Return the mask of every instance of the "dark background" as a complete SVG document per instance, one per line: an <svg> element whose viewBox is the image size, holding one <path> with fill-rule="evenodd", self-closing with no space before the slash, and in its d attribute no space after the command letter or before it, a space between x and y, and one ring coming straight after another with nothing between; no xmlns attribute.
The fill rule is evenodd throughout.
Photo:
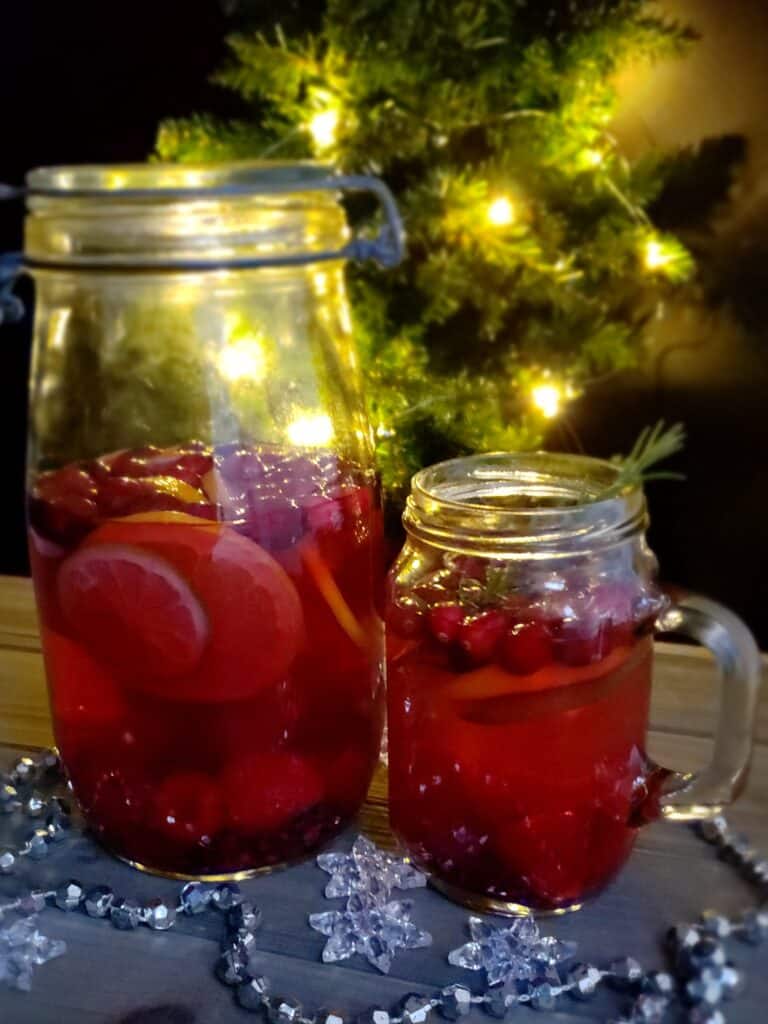
<svg viewBox="0 0 768 1024"><path fill-rule="evenodd" d="M567 422L553 425L549 446L574 448L574 434L585 451L602 456L628 450L641 427L661 417L685 422L690 440L678 466L688 476L684 484L651 485L652 545L661 559L664 579L708 593L738 610L768 648L768 487L766 398L768 394L768 135L768 9L762 0L666 0L669 11L692 21L705 35L690 58L622 80L623 108L615 129L627 151L637 152L651 144L684 145L727 133L740 141L743 157L727 204L701 224L689 223L687 233L705 262L710 294L704 308L681 301L661 308L648 330L643 368L596 385L568 410ZM206 81L225 55L224 37L246 0L135 0L129 5L28 0L23 4L3 4L0 44L0 181L20 184L27 169L40 164L141 160L151 151L158 120L198 111L237 114L237 101ZM0 573L27 572L23 522L23 472L29 321L3 328L0 346L5 441ZM20 247L21 210L9 203L0 205L0 252ZM696 183L692 194L676 197L696 210Z"/></svg>

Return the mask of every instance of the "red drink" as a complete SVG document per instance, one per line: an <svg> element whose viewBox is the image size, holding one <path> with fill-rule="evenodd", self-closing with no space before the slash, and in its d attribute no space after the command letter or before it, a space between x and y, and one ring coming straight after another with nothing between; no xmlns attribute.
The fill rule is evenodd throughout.
<svg viewBox="0 0 768 1024"><path fill-rule="evenodd" d="M576 592L565 619L545 615L545 596L532 597L527 607L518 596L483 612L455 601L435 603L416 594L391 605L389 619L389 695L390 805L392 826L414 858L449 893L485 906L512 904L550 910L572 906L603 887L627 859L636 835L633 821L649 791L644 747L651 683L651 641L644 621L629 617L637 595L609 584Z"/></svg>
<svg viewBox="0 0 768 1024"><path fill-rule="evenodd" d="M382 712L380 623L372 601L381 555L381 520L371 476L329 451L290 451L271 446L207 448L197 442L181 448L127 451L39 476L30 497L30 546L57 743L88 821L103 843L122 857L152 869L185 876L218 875L258 869L301 857L341 830L363 801L378 754Z"/></svg>

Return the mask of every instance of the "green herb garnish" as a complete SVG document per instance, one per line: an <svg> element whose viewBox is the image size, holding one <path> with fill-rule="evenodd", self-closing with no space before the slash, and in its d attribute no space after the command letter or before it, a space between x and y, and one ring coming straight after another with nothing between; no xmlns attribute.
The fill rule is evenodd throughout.
<svg viewBox="0 0 768 1024"><path fill-rule="evenodd" d="M667 427L662 419L654 425L644 428L638 437L631 452L626 456L616 455L609 460L619 467L619 472L613 484L598 494L597 501L619 494L628 487L640 487L652 480L666 479L671 480L683 480L685 475L677 472L653 469L657 464L682 450L685 444L686 438L684 427L680 422Z"/></svg>

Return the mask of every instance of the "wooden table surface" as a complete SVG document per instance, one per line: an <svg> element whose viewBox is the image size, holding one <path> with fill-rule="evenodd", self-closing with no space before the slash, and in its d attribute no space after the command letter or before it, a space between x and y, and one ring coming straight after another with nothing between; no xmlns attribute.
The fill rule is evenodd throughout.
<svg viewBox="0 0 768 1024"><path fill-rule="evenodd" d="M105 922L51 910L41 917L44 932L68 941L68 954L37 969L31 994L0 988L0 1024L235 1024L249 1019L211 974L221 935L220 922L208 914L181 920L171 933L119 932ZM353 1015L371 1005L389 1006L408 991L426 992L457 979L480 989L483 976L449 967L446 952L464 942L467 913L430 890L416 890L414 920L433 933L433 947L399 954L388 977L356 958L337 966L319 962L324 939L308 927L307 914L340 905L322 897L327 876L310 862L242 884L248 895L264 909L259 959L276 992L300 998L308 1009L326 1005ZM618 881L593 903L575 915L539 921L544 931L579 942L579 957L601 964L619 955L633 954L648 968L663 966L660 939L671 922L694 920L706 905L733 915L753 901L753 891L685 826L659 822L641 832L633 857ZM34 608L29 580L0 577L0 771L22 752L52 742ZM716 675L707 655L695 649L660 643L657 651L650 754L669 767L691 769L706 762L716 710ZM46 862L24 865L19 875L0 879L0 899L13 895L24 882L46 887L72 875L86 884L109 883L118 893L143 899L176 895L179 884L141 874L112 859L84 836L56 850ZM746 792L728 816L732 824L768 853L768 698L762 689L752 773ZM725 1007L728 1024L760 1024L768 1019L768 946L755 949L732 942L730 952L749 977L747 993ZM556 1012L535 1014L542 1023L613 1019L627 1003L627 999L607 991L588 1004L561 998ZM381 775L374 780L360 825L376 841L391 844L386 821L386 781ZM349 848L354 832L338 839L336 848ZM0 841L9 839L11 825L0 825ZM521 1019L533 1011L519 1010Z"/></svg>

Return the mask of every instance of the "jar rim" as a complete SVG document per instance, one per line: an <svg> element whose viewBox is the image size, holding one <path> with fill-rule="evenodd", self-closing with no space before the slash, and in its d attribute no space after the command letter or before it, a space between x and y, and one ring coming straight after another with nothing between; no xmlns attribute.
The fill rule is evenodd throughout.
<svg viewBox="0 0 768 1024"><path fill-rule="evenodd" d="M126 200L126 192L130 198L149 200L159 193L165 196L176 194L181 198L193 195L202 198L241 194L269 196L291 186L293 199L305 193L292 191L297 187L306 185L306 192L313 192L313 186L328 179L334 172L329 165L316 161L257 161L250 160L218 163L194 163L184 164L162 163L93 164L41 166L30 170L26 176L27 189L32 197L44 195L49 198L63 198L79 197ZM335 202L334 195L327 193L321 197L331 203ZM319 198L315 193L313 203Z"/></svg>
<svg viewBox="0 0 768 1024"><path fill-rule="evenodd" d="M350 233L339 198L343 184L326 165L315 162L244 161L221 164L176 165L172 164L79 165L39 168L29 173L24 255L26 267L34 270L54 268L134 273L143 270L163 272L248 270L262 268L289 268L318 261L329 262L348 258Z"/></svg>
<svg viewBox="0 0 768 1024"><path fill-rule="evenodd" d="M647 508L642 488L631 484L606 497L599 497L619 482L619 468L614 462L582 455L541 452L491 452L452 459L424 468L415 474L403 518L404 526L411 535L436 545L470 553L494 551L501 558L558 558L608 547L641 533L647 526Z"/></svg>

